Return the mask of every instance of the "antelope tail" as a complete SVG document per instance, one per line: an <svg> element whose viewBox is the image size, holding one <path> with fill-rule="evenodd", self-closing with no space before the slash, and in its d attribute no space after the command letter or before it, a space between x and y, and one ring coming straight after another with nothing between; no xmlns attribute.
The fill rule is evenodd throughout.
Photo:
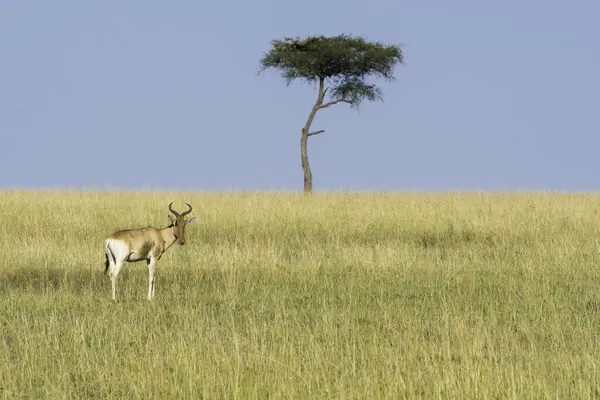
<svg viewBox="0 0 600 400"><path fill-rule="evenodd" d="M110 255L113 261L113 265L116 264L116 259L110 247L110 243L108 243L105 252L105 268L104 272L105 274L108 270L110 265L109 254L110 252Z"/></svg>

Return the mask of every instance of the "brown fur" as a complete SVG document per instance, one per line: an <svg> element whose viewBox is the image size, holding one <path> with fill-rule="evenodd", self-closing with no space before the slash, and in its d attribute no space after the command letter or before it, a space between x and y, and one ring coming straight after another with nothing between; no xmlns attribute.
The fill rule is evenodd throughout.
<svg viewBox="0 0 600 400"><path fill-rule="evenodd" d="M180 245L185 245L185 228L187 224L193 222L195 218L186 219L186 215L192 211L192 207L188 204L189 210L180 214L171 208L171 202L169 209L175 217L169 216L171 224L167 227L161 229L152 227L119 230L113 233L106 239L105 258L105 273L110 272L112 284L112 298L115 299L116 279L124 262L134 262L146 260L148 264L149 274L149 285L148 298L151 299L154 295L154 277L156 262L161 258L163 253L177 241Z"/></svg>

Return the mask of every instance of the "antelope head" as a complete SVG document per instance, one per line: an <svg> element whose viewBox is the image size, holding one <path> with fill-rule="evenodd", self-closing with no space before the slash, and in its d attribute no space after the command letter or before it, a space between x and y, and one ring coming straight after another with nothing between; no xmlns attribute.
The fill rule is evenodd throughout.
<svg viewBox="0 0 600 400"><path fill-rule="evenodd" d="M186 203L189 208L188 210L181 213L181 214L176 211L171 207L173 203L172 201L169 205L169 209L171 213L176 217L174 218L169 214L169 218L173 227L173 231L176 241L181 245L185 245L185 230L186 224L195 222L195 217L190 218L186 219L185 216L192 212L192 206Z"/></svg>

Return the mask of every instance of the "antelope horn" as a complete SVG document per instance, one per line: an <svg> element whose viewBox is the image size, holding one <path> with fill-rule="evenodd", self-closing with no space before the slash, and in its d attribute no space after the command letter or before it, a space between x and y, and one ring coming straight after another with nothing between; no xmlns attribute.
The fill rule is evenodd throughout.
<svg viewBox="0 0 600 400"><path fill-rule="evenodd" d="M192 212L192 206L186 202L185 204L189 207L189 210L186 211L181 214L181 216L183 216L187 215Z"/></svg>
<svg viewBox="0 0 600 400"><path fill-rule="evenodd" d="M171 206L173 203L172 201L169 205L169 209L174 215L178 217L179 216L181 215L177 212L178 211L173 210Z"/></svg>

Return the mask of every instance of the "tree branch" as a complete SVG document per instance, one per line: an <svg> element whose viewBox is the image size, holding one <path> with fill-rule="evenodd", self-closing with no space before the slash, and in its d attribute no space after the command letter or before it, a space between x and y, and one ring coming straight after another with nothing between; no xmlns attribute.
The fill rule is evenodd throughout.
<svg viewBox="0 0 600 400"><path fill-rule="evenodd" d="M318 108L321 109L326 108L332 105L334 105L341 102L344 102L348 104L352 104L353 103L352 101L345 98L341 98L341 99L334 100L320 105Z"/></svg>
<svg viewBox="0 0 600 400"><path fill-rule="evenodd" d="M316 105L321 105L323 102L325 95L326 92L328 88L325 88L325 81L323 77L320 77L319 80L319 87Z"/></svg>
<svg viewBox="0 0 600 400"><path fill-rule="evenodd" d="M325 130L319 130L317 131L309 132L308 135L309 136L315 135L325 132Z"/></svg>

